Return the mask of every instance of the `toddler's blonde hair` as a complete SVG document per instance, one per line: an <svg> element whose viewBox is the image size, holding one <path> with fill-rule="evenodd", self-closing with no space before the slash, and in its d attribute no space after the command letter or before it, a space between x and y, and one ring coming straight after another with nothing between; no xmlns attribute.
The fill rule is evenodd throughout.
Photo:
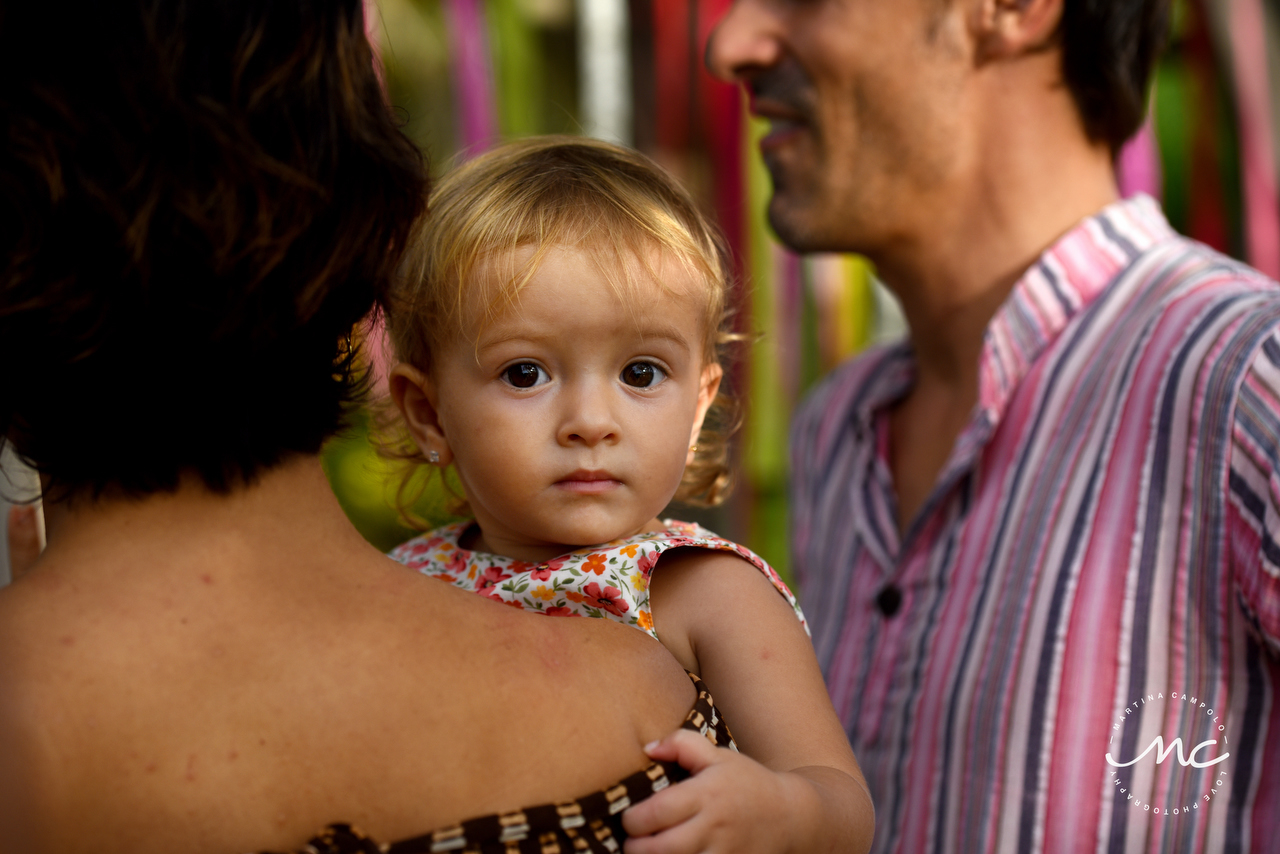
<svg viewBox="0 0 1280 854"><path fill-rule="evenodd" d="M432 368L432 350L478 323L481 327L511 307L551 247L569 247L586 253L625 303L631 303L645 279L664 285L657 269L662 261L678 263L698 282L704 329L703 366L719 362L728 346L746 337L730 330L730 266L726 245L683 188L657 164L636 151L589 138L548 135L506 143L456 168L437 183L428 201L429 215L419 221L411 238L399 283L391 296L386 322L396 358L427 372ZM698 439L695 455L674 498L682 503L712 506L724 500L729 487L728 438L738 424L733 398L722 391L713 403ZM407 510L421 495L427 481L414 475L428 462L402 427L389 433L382 452L406 463L396 501L404 519L417 527L425 525ZM535 251L527 263L498 275L473 276L480 266L513 258L516 249L533 246Z"/></svg>

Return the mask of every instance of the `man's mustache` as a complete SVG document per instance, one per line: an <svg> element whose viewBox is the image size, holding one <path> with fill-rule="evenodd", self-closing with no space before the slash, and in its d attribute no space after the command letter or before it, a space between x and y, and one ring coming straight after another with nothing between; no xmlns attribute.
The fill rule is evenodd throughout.
<svg viewBox="0 0 1280 854"><path fill-rule="evenodd" d="M753 75L746 82L746 86L754 99L767 101L787 107L808 118L812 115L811 99L813 90L811 81L802 67L793 60L789 60Z"/></svg>

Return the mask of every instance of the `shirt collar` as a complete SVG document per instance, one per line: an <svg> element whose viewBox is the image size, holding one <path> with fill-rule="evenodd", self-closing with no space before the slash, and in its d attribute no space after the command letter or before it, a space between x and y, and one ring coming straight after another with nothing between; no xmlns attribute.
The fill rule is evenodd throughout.
<svg viewBox="0 0 1280 854"><path fill-rule="evenodd" d="M1018 281L987 327L979 368L979 401L975 415L988 432L998 424L1014 390L1038 357L1080 311L1091 303L1121 272L1151 247L1175 234L1155 200L1144 194L1114 203L1078 225L1056 241ZM877 413L902 398L914 382L915 364L910 343L905 341L887 347L876 361L875 375L855 405L857 426L870 432Z"/></svg>
<svg viewBox="0 0 1280 854"><path fill-rule="evenodd" d="M977 416L993 427L1000 421L1011 395L1034 362L1081 310L1093 302L1118 275L1151 247L1175 234L1164 217L1157 202L1145 194L1115 203L1082 222L1054 243L1017 283L988 326L979 365L979 399Z"/></svg>

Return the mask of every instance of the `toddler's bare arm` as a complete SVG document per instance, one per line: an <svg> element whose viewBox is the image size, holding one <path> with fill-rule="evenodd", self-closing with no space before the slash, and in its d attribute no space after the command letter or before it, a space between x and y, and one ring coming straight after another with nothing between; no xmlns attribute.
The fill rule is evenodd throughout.
<svg viewBox="0 0 1280 854"><path fill-rule="evenodd" d="M692 733L675 733L649 750L653 757L678 761L696 776L634 807L624 818L629 834L626 854L678 854L701 851L748 852L867 851L871 842L874 818L869 794L843 730L831 706L810 641L789 606L763 575L734 555L690 549L666 555L653 573L651 603L658 635L683 666L703 677L744 755L716 749Z"/></svg>

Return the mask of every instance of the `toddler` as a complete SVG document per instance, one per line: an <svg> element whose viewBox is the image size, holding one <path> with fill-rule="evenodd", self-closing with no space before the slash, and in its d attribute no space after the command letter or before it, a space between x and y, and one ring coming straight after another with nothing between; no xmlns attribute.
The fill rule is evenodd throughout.
<svg viewBox="0 0 1280 854"><path fill-rule="evenodd" d="M677 762L695 775L630 808L624 818L627 852L864 850L870 845L871 805L860 772L828 699L796 600L774 571L754 553L693 524L655 518L671 500L714 505L727 487L726 434L732 426L718 351L736 338L726 331L729 275L723 246L682 188L646 158L616 146L579 138L541 138L510 143L467 163L442 180L430 199L431 216L419 229L389 329L399 363L391 372L391 396L403 418L406 456L420 466L454 467L471 521L444 527L405 543L391 554L410 566L513 607L553 616L588 616L620 621L654 636L691 673L704 678L742 753L719 749L685 730L645 748L653 758Z"/></svg>

